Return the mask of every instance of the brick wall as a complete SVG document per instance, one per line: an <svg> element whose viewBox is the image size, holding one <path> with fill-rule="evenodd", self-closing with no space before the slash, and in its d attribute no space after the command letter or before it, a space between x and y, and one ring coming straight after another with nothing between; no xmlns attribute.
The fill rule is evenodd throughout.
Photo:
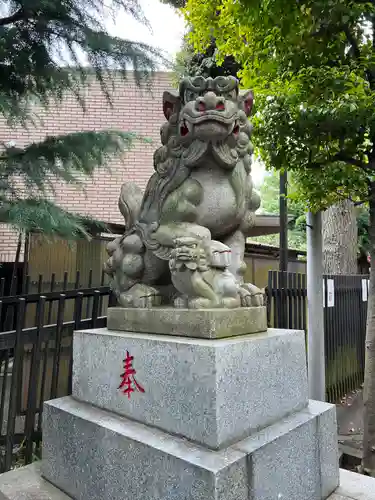
<svg viewBox="0 0 375 500"><path fill-rule="evenodd" d="M135 132L154 141L153 145L136 142L131 150L122 157L110 163L111 172L100 168L92 178L84 182L85 192L74 186L61 184L57 185L55 200L60 205L70 210L90 215L108 222L123 222L122 218L117 206L120 187L125 180L133 180L143 188L154 169L152 161L154 149L160 145L160 134L159 129L164 120L162 109L162 92L173 86L171 73L162 72L156 74L150 90L138 88L130 76L126 85L118 78L113 96L113 108L110 107L101 91L98 83L94 82L85 91L86 109L85 113L72 95L67 95L59 107L40 112L43 122L40 126L26 130L22 128L9 128L4 121L0 119L0 142L15 141L17 146L23 146L31 142L41 140L46 136L86 130L101 130L111 128ZM8 227L0 224L0 262L13 261L17 243L17 235Z"/></svg>

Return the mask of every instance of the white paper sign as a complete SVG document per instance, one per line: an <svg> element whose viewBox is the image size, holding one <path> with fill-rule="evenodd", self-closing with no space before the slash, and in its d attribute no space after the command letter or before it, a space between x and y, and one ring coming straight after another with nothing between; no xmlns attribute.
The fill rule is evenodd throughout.
<svg viewBox="0 0 375 500"><path fill-rule="evenodd" d="M332 279L327 279L327 307L334 307L334 302L335 304L334 297L334 280Z"/></svg>
<svg viewBox="0 0 375 500"><path fill-rule="evenodd" d="M363 302L367 302L368 298L368 284L366 279L362 279L362 300Z"/></svg>

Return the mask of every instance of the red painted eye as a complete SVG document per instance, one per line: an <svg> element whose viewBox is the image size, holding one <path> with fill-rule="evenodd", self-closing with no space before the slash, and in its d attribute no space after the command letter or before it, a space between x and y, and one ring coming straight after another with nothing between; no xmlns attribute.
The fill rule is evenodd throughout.
<svg viewBox="0 0 375 500"><path fill-rule="evenodd" d="M239 127L240 126L236 125L233 130L233 134L236 135L240 134L239 133Z"/></svg>
<svg viewBox="0 0 375 500"><path fill-rule="evenodd" d="M216 110L220 110L221 111L225 110L225 106L224 103L220 102L216 105Z"/></svg>
<svg viewBox="0 0 375 500"><path fill-rule="evenodd" d="M204 103L202 102L201 101L198 105L198 110L202 112L206 110L206 107Z"/></svg>

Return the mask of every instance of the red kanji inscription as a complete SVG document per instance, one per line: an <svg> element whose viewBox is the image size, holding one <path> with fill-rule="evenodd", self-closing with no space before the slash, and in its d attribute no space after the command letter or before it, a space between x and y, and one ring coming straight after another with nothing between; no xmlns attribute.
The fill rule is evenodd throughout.
<svg viewBox="0 0 375 500"><path fill-rule="evenodd" d="M128 351L126 351L126 358L123 360L124 364L124 372L121 376L122 380L120 385L118 389L121 389L124 394L130 399L131 394L136 388L139 392L144 393L145 391L143 387L139 384L135 378L136 371L133 367L133 363L134 357L130 355Z"/></svg>

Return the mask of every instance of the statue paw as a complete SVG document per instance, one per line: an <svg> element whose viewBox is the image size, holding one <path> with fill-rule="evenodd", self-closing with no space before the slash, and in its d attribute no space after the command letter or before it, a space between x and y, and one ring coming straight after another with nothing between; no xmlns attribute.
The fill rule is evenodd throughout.
<svg viewBox="0 0 375 500"><path fill-rule="evenodd" d="M242 307L258 307L263 306L265 302L264 297L264 291L263 291L254 285L250 284L251 283L241 284L239 291L241 299L241 303Z"/></svg>
<svg viewBox="0 0 375 500"><path fill-rule="evenodd" d="M202 297L195 297L188 300L188 308L191 309L207 309L216 308L220 307L220 302Z"/></svg>
<svg viewBox="0 0 375 500"><path fill-rule="evenodd" d="M151 308L156 306L160 306L162 302L162 296L158 289L147 285L141 284L136 284L126 292L120 294L118 300L121 306L127 308Z"/></svg>

